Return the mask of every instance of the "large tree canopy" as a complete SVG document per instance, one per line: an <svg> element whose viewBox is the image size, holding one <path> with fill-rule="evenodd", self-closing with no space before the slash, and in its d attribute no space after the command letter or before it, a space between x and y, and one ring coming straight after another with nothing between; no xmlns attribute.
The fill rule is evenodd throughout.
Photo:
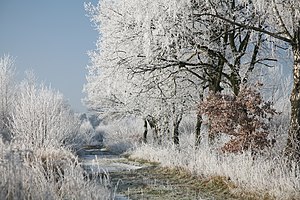
<svg viewBox="0 0 300 200"><path fill-rule="evenodd" d="M262 66L275 66L277 59L274 48L290 45L295 57L295 85L292 95L292 118L287 151L294 156L299 150L296 140L300 140L299 132L300 108L300 96L296 94L300 91L299 50L299 1L264 0L258 1L241 1L233 0L229 1L179 0L148 0L144 1L132 0L103 0L96 6L87 3L86 8L99 33L96 50L90 53L92 63L88 68L89 72L85 89L87 96L85 101L89 108L107 116L123 116L129 114L139 115L145 117L150 115L158 120L165 118L169 121L178 121L185 112L194 110L196 103L201 100L205 89L215 92L221 92L224 88L238 96L241 84L246 84L254 68ZM280 39L280 44L274 44ZM169 123L176 127L176 123ZM197 117L201 122L201 117Z"/></svg>

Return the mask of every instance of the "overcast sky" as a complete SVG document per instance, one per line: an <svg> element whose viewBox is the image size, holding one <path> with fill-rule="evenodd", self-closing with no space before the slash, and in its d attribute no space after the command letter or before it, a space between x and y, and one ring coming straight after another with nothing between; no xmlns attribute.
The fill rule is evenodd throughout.
<svg viewBox="0 0 300 200"><path fill-rule="evenodd" d="M85 83L86 67L89 63L89 59L87 55L87 51L95 49L95 45L97 38L97 34L89 20L84 9L84 0L0 0L0 54L1 58L5 54L9 54L16 59L15 65L18 73L18 77L23 77L24 71L31 69L35 72L36 76L42 81L63 93L65 97L70 103L75 111L86 111L81 103L81 99L85 96L82 92L83 84ZM86 0L86 2L91 2L95 5L99 1L95 0Z"/></svg>

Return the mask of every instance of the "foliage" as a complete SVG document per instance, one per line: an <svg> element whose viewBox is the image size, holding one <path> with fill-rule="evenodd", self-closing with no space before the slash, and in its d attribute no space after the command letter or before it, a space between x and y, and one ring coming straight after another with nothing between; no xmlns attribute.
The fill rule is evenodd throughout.
<svg viewBox="0 0 300 200"><path fill-rule="evenodd" d="M211 93L206 100L200 103L199 108L199 112L206 115L209 120L209 126L211 134L215 134L224 133L233 137L221 149L228 152L239 152L250 149L254 151L260 150L271 144L268 138L269 133L268 130L271 119L273 115L278 114L275 110L271 108L271 102L264 102L258 90L250 87L243 87L237 96L218 93Z"/></svg>

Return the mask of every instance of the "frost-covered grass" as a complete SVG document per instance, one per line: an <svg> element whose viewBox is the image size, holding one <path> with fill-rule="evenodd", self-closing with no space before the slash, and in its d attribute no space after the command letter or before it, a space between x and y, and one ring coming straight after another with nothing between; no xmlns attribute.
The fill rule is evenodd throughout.
<svg viewBox="0 0 300 200"><path fill-rule="evenodd" d="M74 129L75 133L65 134L61 133L61 137L57 138L53 137L48 143L44 143L44 137L27 137L26 143L18 134L18 138L12 137L12 141L8 141L0 137L0 199L75 199L112 199L112 191L108 182L99 181L96 177L91 180L86 178L84 170L78 160L74 153L69 150L73 145L77 141L81 143L82 138L88 138L84 131ZM50 124L48 128L54 131L59 131L62 127ZM66 144L62 142L61 138L65 138ZM37 142L39 142L39 145L31 145ZM63 128L75 128L66 126ZM38 131L35 133L44 133Z"/></svg>
<svg viewBox="0 0 300 200"><path fill-rule="evenodd" d="M83 171L76 158L71 153L64 149L55 149L51 148L34 150L34 152L29 150L23 149L19 146L11 145L5 145L1 142L0 149L0 199L111 199L111 190L105 185L101 184L95 180L87 181L83 175Z"/></svg>
<svg viewBox="0 0 300 200"><path fill-rule="evenodd" d="M207 178L212 177L227 177L236 187L232 188L232 192L241 195L245 194L252 195L257 198L270 197L277 199L296 199L300 198L300 169L295 165L288 169L286 161L281 155L286 140L286 127L283 126L287 124L288 117L282 115L275 119L271 137L278 139L274 147L267 150L260 155L253 156L248 151L240 154L224 154L219 151L218 145L227 138L220 138L219 143L212 147L207 145L207 138L204 137L199 148L195 150L194 143L194 138L193 129L194 125L193 121L185 120L181 129L180 147L176 147L170 142L165 142L164 145L156 145L151 143L145 144L138 143L138 140L132 139L134 134L137 138L137 133L142 134L142 129L138 123L131 123L128 127L123 121L120 125L116 123L105 126L107 140L112 138L112 143L116 144L122 144L123 137L126 144L127 149L133 149L130 152L132 159L143 159L155 162L159 162L163 167L180 168L192 174ZM138 126L135 129L134 125Z"/></svg>
<svg viewBox="0 0 300 200"><path fill-rule="evenodd" d="M191 147L183 148L178 149L171 145L166 147L166 146L143 145L132 152L132 158L141 158L156 162L160 162L162 166L169 167L179 167L193 174L206 177L223 176L227 177L238 187L234 192L241 192L242 190L264 195L268 194L269 195L279 199L285 199L300 198L300 183L299 176L300 172L299 168L294 167L290 170L286 169L286 164L284 160L280 158L269 158L265 156L257 156L255 159L250 155L246 153L237 155L226 155L218 153L217 152L206 147L201 147L197 150Z"/></svg>

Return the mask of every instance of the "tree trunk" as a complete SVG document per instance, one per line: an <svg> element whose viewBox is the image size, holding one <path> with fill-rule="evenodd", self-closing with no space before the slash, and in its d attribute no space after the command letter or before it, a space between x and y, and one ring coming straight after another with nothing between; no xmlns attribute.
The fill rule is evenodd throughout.
<svg viewBox="0 0 300 200"><path fill-rule="evenodd" d="M294 59L294 64L293 68L294 82L293 89L290 97L291 107L291 117L290 126L289 130L287 143L285 151L286 156L287 156L292 160L299 162L300 160L300 123L299 125L300 119L300 45L296 45L293 47Z"/></svg>
<svg viewBox="0 0 300 200"><path fill-rule="evenodd" d="M153 116L148 115L146 119L146 120L148 123L153 132L153 136L154 142L159 144L161 143L160 139L161 140L159 136L159 131L160 133L157 122Z"/></svg>
<svg viewBox="0 0 300 200"><path fill-rule="evenodd" d="M214 145L216 140L220 137L220 134L218 133L212 132L210 128L208 128L208 143L211 147L212 146ZM214 94L219 92L220 93L221 93L223 89L220 85L221 85L221 79L219 79L217 87L211 88L209 88L210 91L214 93ZM209 118L208 120L210 120Z"/></svg>
<svg viewBox="0 0 300 200"><path fill-rule="evenodd" d="M182 119L182 114L179 115L181 116L177 116L174 122L174 130L173 137L173 141L175 145L179 145L179 126Z"/></svg>
<svg viewBox="0 0 300 200"><path fill-rule="evenodd" d="M239 75L237 73L233 72L232 72L230 76L230 81L231 85L234 95L236 95L237 96L240 91L241 83L241 79Z"/></svg>
<svg viewBox="0 0 300 200"><path fill-rule="evenodd" d="M179 123L175 123L174 125L173 142L175 145L179 145Z"/></svg>
<svg viewBox="0 0 300 200"><path fill-rule="evenodd" d="M195 139L195 146L196 148L199 147L199 146L201 142L201 129L202 121L202 117L200 113L198 113L197 116L196 126Z"/></svg>
<svg viewBox="0 0 300 200"><path fill-rule="evenodd" d="M147 138L148 130L147 121L148 120L144 119L144 127L143 140L144 143L147 143Z"/></svg>

